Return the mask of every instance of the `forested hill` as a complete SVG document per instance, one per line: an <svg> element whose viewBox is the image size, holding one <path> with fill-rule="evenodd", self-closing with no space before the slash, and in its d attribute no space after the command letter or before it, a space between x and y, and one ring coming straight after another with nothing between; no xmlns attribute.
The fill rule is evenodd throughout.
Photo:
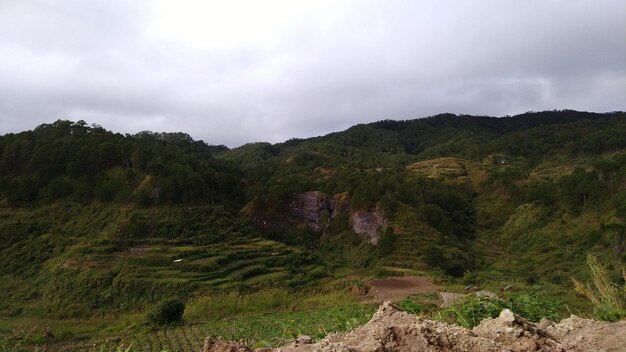
<svg viewBox="0 0 626 352"><path fill-rule="evenodd" d="M574 155L586 153L598 153L611 150L618 150L626 146L622 133L626 127L625 115L621 112L603 113L593 113L565 110L530 113L502 118L445 114L419 119L403 121L385 120L373 123L357 125L345 131L308 139L292 139L280 144L258 143L249 144L224 153L226 158L239 161L244 167L278 156L288 155L296 163L308 162L316 158L319 163L330 163L337 162L369 166L397 164L407 160L422 160L445 156L453 156L476 160L491 154L503 153L512 156L522 156L535 161L556 154Z"/></svg>
<svg viewBox="0 0 626 352"><path fill-rule="evenodd" d="M238 204L243 196L241 172L232 163L211 157L213 152L225 149L221 146L210 146L201 141L194 141L188 134L143 132L133 135L112 133L97 125L88 126L84 121L75 122L59 120L53 123L40 125L35 130L0 136L0 191L9 205L33 205L64 199L85 203L93 201L112 202L135 202L140 204L215 203Z"/></svg>
<svg viewBox="0 0 626 352"><path fill-rule="evenodd" d="M444 114L426 118L404 121L387 120L354 126L348 130L308 139L292 139L280 144L253 143L219 153L219 157L234 161L256 181L266 181L271 178L288 178L297 173L308 177L316 167L351 168L365 169L383 167L392 168L405 166L418 161L450 156L471 160L480 160L490 155L504 155L508 157L522 157L525 163L533 165L550 158L561 155L567 158L585 155L596 155L604 152L622 150L626 145L626 140L623 136L626 129L626 116L623 112L593 113L565 110L530 113L502 118Z"/></svg>
<svg viewBox="0 0 626 352"><path fill-rule="evenodd" d="M90 126L83 121L74 122L61 120L39 126L35 130L0 136L0 199L10 205L33 205L64 199L85 203L95 200L105 202L132 202L145 205L168 204L224 204L239 207L252 197L259 195L253 184L304 173L311 177L310 171L318 167L333 167L365 169L375 167L401 167L417 161L447 156L476 160L495 154L524 158L527 163L533 164L556 155L574 156L620 150L626 147L626 119L623 112L593 113L566 110L530 113L502 118L445 114L421 119L402 121L387 120L355 126L347 130L309 139L292 139L280 144L254 143L230 150L223 146L215 146L193 140L187 133L158 133L146 131L134 135L113 133L95 124Z"/></svg>

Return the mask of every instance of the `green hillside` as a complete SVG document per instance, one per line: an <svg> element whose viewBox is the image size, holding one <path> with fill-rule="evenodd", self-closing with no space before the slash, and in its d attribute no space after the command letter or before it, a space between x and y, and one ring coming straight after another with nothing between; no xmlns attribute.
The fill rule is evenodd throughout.
<svg viewBox="0 0 626 352"><path fill-rule="evenodd" d="M494 289L510 285L565 302L563 308L591 313L589 305L572 291L571 277L585 281L589 274L584 258L590 253L597 254L615 282L620 283L626 246L626 114L618 112L604 114L567 111L538 112L499 118L447 114L407 121L381 121L314 138L290 140L280 144L254 143L231 149L196 141L184 133L142 132L134 135L113 133L99 126L60 120L23 133L0 135L0 292L5 293L0 305L0 347L31 350L34 345L52 344L59 348L97 344L113 351L117 344L101 344L109 337L139 336L134 341L154 339L155 329L144 317L164 300L175 298L187 303L184 324L169 333L207 334L224 328L222 319L240 317L230 331L234 340L249 334L259 314L275 317L273 328L259 333L259 341L295 327L288 321L302 321L314 335L325 333L324 321L338 319L333 329L344 330L365 320L372 307L359 304L358 292L367 278L426 272L451 290L471 284ZM50 325L55 339L40 332ZM249 302L251 296L268 304Z"/></svg>

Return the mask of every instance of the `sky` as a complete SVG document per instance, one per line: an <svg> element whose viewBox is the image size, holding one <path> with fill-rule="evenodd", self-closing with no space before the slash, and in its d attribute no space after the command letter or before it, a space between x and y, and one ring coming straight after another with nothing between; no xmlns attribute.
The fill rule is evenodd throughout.
<svg viewBox="0 0 626 352"><path fill-rule="evenodd" d="M83 120L116 132L135 133L143 130L172 132L180 131L211 144L234 146L260 141L278 142L343 130L355 124L388 119L412 119L443 113L501 116L541 110L570 109L601 112L626 110L626 0L447 0L313 1L71 0L0 0L0 134L27 130L58 119Z"/></svg>

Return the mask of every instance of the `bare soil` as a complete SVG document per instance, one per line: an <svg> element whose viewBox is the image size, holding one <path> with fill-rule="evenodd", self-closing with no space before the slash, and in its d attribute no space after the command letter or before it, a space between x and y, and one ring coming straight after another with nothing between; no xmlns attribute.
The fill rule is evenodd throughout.
<svg viewBox="0 0 626 352"><path fill-rule="evenodd" d="M433 351L463 351L467 352L502 351L626 351L626 321L612 323L590 320L572 316L557 323L546 322L538 324L531 323L516 315L507 309L503 310L498 318L483 320L480 325L471 330L419 317L403 312L388 302L384 302L369 322L365 325L345 334L332 334L315 344L310 337L301 336L282 347L257 349L256 352L321 352L394 351L402 352ZM238 351L249 352L254 350L241 342L228 342L221 339L206 338L203 352L233 352Z"/></svg>
<svg viewBox="0 0 626 352"><path fill-rule="evenodd" d="M399 301L413 294L434 293L440 288L433 283L432 279L428 277L408 276L399 277L384 279L376 279L368 281L369 292L365 297L365 301L370 302Z"/></svg>

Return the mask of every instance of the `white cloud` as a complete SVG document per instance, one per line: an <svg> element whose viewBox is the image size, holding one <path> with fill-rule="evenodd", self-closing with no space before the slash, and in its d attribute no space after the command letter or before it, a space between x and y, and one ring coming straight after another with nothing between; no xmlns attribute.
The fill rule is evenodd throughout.
<svg viewBox="0 0 626 352"><path fill-rule="evenodd" d="M620 0L586 1L433 1L178 1L66 0L26 0L0 3L0 115L0 132L24 130L58 118L83 119L123 133L144 130L183 131L210 143L235 145L262 140L275 141L322 134L355 124L387 118L407 119L443 112L502 115L542 109L567 108L601 111L625 109L623 95L626 90L626 25L626 3Z"/></svg>

